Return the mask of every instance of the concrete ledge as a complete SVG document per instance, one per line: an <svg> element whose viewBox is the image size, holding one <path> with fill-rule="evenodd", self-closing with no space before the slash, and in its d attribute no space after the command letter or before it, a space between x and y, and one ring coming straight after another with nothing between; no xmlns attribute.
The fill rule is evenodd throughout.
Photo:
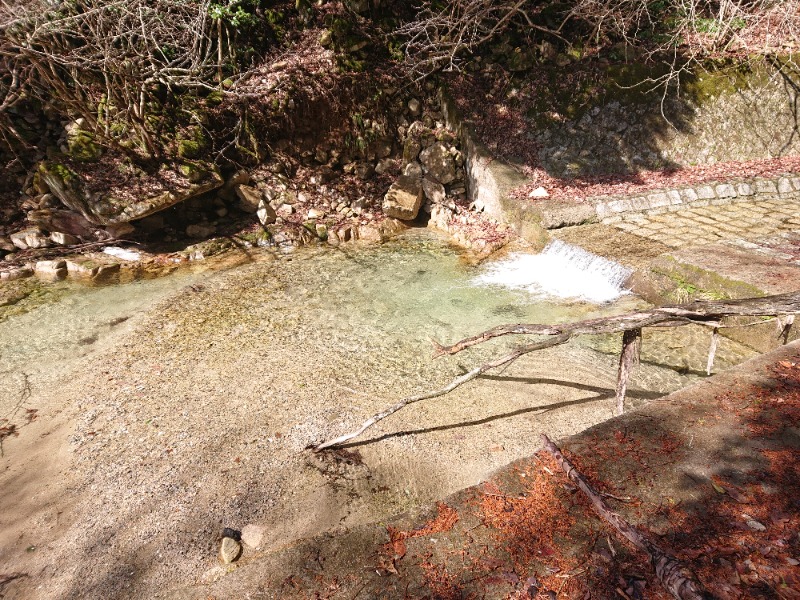
<svg viewBox="0 0 800 600"><path fill-rule="evenodd" d="M459 136L465 159L467 193L470 200L474 205L499 221L510 226L520 237L540 247L547 241L543 212L540 207L511 198L510 194L512 190L525 184L527 179L510 165L492 156L488 148L478 140L468 122L463 119L451 97L444 91L439 91L443 116L448 127Z"/></svg>

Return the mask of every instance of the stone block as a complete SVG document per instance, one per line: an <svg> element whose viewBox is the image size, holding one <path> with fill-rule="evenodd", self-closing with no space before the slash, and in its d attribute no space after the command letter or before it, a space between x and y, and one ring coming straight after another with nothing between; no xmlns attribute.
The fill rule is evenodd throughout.
<svg viewBox="0 0 800 600"><path fill-rule="evenodd" d="M791 182L789 178L785 177L780 177L777 182L777 189L780 194L786 194L793 193L794 189Z"/></svg>
<svg viewBox="0 0 800 600"><path fill-rule="evenodd" d="M423 197L423 188L420 180L418 179L406 176L400 176L392 185L385 196L383 204L383 210L386 215L390 217L402 220L413 220L417 215L421 206Z"/></svg>
<svg viewBox="0 0 800 600"><path fill-rule="evenodd" d="M100 264L90 259L79 258L75 259L69 259L66 261L66 265L69 275L76 277L93 277L98 271Z"/></svg>
<svg viewBox="0 0 800 600"><path fill-rule="evenodd" d="M737 192L733 185L729 184L720 184L715 187L715 191L718 198L732 198L737 196Z"/></svg>
<svg viewBox="0 0 800 600"><path fill-rule="evenodd" d="M423 170L421 165L415 161L407 163L403 169L403 175L419 179L421 179L423 175Z"/></svg>
<svg viewBox="0 0 800 600"><path fill-rule="evenodd" d="M37 276L47 279L53 279L57 280L64 279L67 275L67 268L65 260L47 260L45 261L39 261L35 263L34 272Z"/></svg>
<svg viewBox="0 0 800 600"><path fill-rule="evenodd" d="M262 199L259 203L256 213L260 223L263 225L271 224L276 222L278 216L276 212L269 203ZM294 211L292 205L282 205L282 207L289 207L283 211L289 214Z"/></svg>
<svg viewBox="0 0 800 600"><path fill-rule="evenodd" d="M777 188L776 184L772 180L764 179L759 179L755 181L755 186L756 192L760 194L764 194L777 193Z"/></svg>
<svg viewBox="0 0 800 600"><path fill-rule="evenodd" d="M751 196L755 194L755 191L749 183L743 182L738 184L737 185L737 192L738 196Z"/></svg>
<svg viewBox="0 0 800 600"><path fill-rule="evenodd" d="M0 272L0 280L5 281L11 281L31 277L34 273L32 269L25 267L14 269L8 271L4 271Z"/></svg>
<svg viewBox="0 0 800 600"><path fill-rule="evenodd" d="M263 195L261 191L254 187L242 184L237 184L233 188L238 199L238 206L242 211L250 213L256 213L259 207L259 203L263 200Z"/></svg>
<svg viewBox="0 0 800 600"><path fill-rule="evenodd" d="M49 239L37 228L30 228L13 233L8 237L13 245L22 250L26 250L30 248L43 248L50 245Z"/></svg>
<svg viewBox="0 0 800 600"><path fill-rule="evenodd" d="M644 196L639 197L635 197L629 199L631 210L640 211L644 211L650 207L648 197Z"/></svg>
<svg viewBox="0 0 800 600"><path fill-rule="evenodd" d="M652 209L659 208L670 205L670 200L666 193L662 192L658 192L647 195L648 208Z"/></svg>
<svg viewBox="0 0 800 600"><path fill-rule="evenodd" d="M443 185L426 178L422 180L422 187L426 198L434 203L441 203L445 201L446 194L445 193L445 189Z"/></svg>
<svg viewBox="0 0 800 600"><path fill-rule="evenodd" d="M683 203L683 200L681 194L678 190L670 190L666 192L666 193L671 205L679 205Z"/></svg>
<svg viewBox="0 0 800 600"><path fill-rule="evenodd" d="M92 277L93 281L100 283L107 283L115 280L118 276L122 266L118 263L111 263L100 265L96 273Z"/></svg>
<svg viewBox="0 0 800 600"><path fill-rule="evenodd" d="M442 184L446 184L450 183L456 179L456 173L454 161L447 147L442 142L438 142L420 152L419 159L425 173L428 177Z"/></svg>
<svg viewBox="0 0 800 600"><path fill-rule="evenodd" d="M60 232L51 232L49 239L56 244L66 246L75 245L80 243L79 238L68 233Z"/></svg>
<svg viewBox="0 0 800 600"><path fill-rule="evenodd" d="M687 188L679 191L680 195L684 203L690 203L694 202L698 200L698 194L693 188Z"/></svg>
<svg viewBox="0 0 800 600"><path fill-rule="evenodd" d="M793 186L796 191L800 191L800 177L794 177L790 179L793 185Z"/></svg>
<svg viewBox="0 0 800 600"><path fill-rule="evenodd" d="M704 185L696 188L695 191L699 199L708 200L716 197L714 189L709 185Z"/></svg>
<svg viewBox="0 0 800 600"><path fill-rule="evenodd" d="M598 213L598 217L602 211L603 214L609 214L625 212L626 207L623 199L618 199L600 204L597 205Z"/></svg>

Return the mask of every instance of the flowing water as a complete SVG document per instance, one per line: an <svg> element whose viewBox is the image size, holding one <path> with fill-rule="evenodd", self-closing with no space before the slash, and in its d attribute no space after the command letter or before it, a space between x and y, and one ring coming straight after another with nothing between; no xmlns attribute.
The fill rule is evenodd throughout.
<svg viewBox="0 0 800 600"><path fill-rule="evenodd" d="M595 303L605 303L614 301L627 292L624 286L632 271L615 262L591 253L581 248L554 239L538 254L516 254L506 259L489 265L484 273L475 278L476 283L523 290L533 297L588 301Z"/></svg>
<svg viewBox="0 0 800 600"><path fill-rule="evenodd" d="M390 338L414 352L428 354L431 338L447 343L492 326L509 322L554 323L619 313L644 306L623 287L631 272L618 264L557 240L550 243L541 254L517 254L476 267L462 260L459 253L428 232L415 232L396 242L380 247L333 251L306 250L278 259L266 251L252 258L272 268L285 271L289 278L288 294L290 307L304 321L314 324L313 336L341 338L343 330L351 332L348 344L357 348L360 336ZM93 288L64 282L52 285L45 295L52 298L32 310L0 321L0 362L4 376L0 388L1 408L14 398L22 377L54 377L79 364L84 357L108 347L115 335L125 331L130 318L147 312L156 303L188 285L214 277L213 273L194 273L185 270L163 278ZM704 331L684 328L679 331L645 335L656 342L644 347L644 359L681 371L700 371L705 351ZM612 355L618 349L618 340L609 336L576 341L581 346ZM717 354L722 368L746 358L748 351L731 343ZM654 385L660 393L676 386L674 382L666 386ZM655 384L664 375L656 373L649 375ZM638 382L647 387L647 376Z"/></svg>

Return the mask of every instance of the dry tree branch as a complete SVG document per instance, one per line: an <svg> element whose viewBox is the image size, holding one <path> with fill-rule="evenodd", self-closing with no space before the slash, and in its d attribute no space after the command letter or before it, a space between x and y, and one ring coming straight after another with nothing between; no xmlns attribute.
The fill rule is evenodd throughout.
<svg viewBox="0 0 800 600"><path fill-rule="evenodd" d="M563 454L560 449L544 434L540 435L545 450L551 454L569 477L589 499L594 511L620 534L637 548L647 553L657 576L662 585L678 600L710 600L714 597L706 591L693 572L683 563L663 550L619 515L613 511L589 482Z"/></svg>
<svg viewBox="0 0 800 600"><path fill-rule="evenodd" d="M617 385L617 413L621 413L628 376L637 356L641 329L645 327L677 327L692 324L698 324L718 329L723 327L720 321L723 317L738 316L786 316L800 314L800 291L787 294L739 300L694 302L690 304L666 306L650 310L556 325L534 324L518 324L498 326L458 341L448 347L434 341L434 357L456 354L470 347L507 335L526 335L549 336L548 339L522 346L499 358L485 363L455 378L442 388L406 397L395 404L369 418L356 430L320 444L314 448L316 452L344 443L360 435L375 424L411 404L424 400L443 396L492 369L509 365L528 353L566 343L574 336L623 333L623 346Z"/></svg>

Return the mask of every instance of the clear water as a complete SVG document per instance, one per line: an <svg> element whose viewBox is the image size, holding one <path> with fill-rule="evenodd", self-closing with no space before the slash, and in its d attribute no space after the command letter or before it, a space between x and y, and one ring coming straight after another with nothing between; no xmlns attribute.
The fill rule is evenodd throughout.
<svg viewBox="0 0 800 600"><path fill-rule="evenodd" d="M302 275L289 290L304 309L319 316L325 314L333 327L350 322L353 327L376 329L385 335L425 341L426 349L430 349L429 338L448 342L498 324L524 322L555 323L615 313L630 309L639 303L635 298L617 293L617 302L600 304L575 297L565 298L556 293L532 293L527 285L484 285L486 267L467 264L456 250L448 248L439 239L420 233L382 247L361 249L346 254L325 252L316 256L310 279Z"/></svg>
<svg viewBox="0 0 800 600"><path fill-rule="evenodd" d="M46 386L62 377L69 370L80 366L82 359L95 352L106 352L113 341L128 330L136 322L136 317L143 314L157 302L196 280L198 276L187 272L150 280L144 280L126 284L95 287L64 282L52 284L34 298L21 301L39 304L25 312L0 320L0 418L17 403L26 386Z"/></svg>
<svg viewBox="0 0 800 600"><path fill-rule="evenodd" d="M627 312L643 305L639 300L621 290L622 271L595 255L584 256L564 244L552 246L546 257L521 255L488 267L469 265L458 252L428 232L414 232L403 239L378 247L306 249L281 258L264 251L251 257L258 265L247 267L263 274L264 285L280 281L281 293L222 294L234 321L238 311L263 314L263 323L273 319L292 323L291 335L298 340L315 341L345 353L367 352L369 361L377 368L413 374L430 364L431 338L446 344L496 325L507 323L553 323ZM160 279L96 288L61 283L52 288L61 298L0 321L0 412L17 398L24 378L42 385L81 365L84 358L101 351L113 360L114 344L151 308L192 283L211 283L218 276L210 272L202 274L178 273ZM639 375L636 383L664 393L689 383L682 374L676 378L675 370L692 373L702 371L707 340L703 337L694 342L644 344L644 354L656 367ZM618 352L619 339L608 337L575 341L576 372L609 371L607 356ZM476 350L463 360L469 362L521 341L518 336L510 336ZM720 368L743 360L748 352L724 342L718 353ZM685 341L688 328L682 328L674 337ZM675 348L671 356L663 356L663 348ZM246 295L256 306L242 306ZM592 352L598 357L597 366L590 365ZM590 293L594 286L602 288L601 293ZM658 346L660 355L647 354ZM559 363L557 370L570 369Z"/></svg>

